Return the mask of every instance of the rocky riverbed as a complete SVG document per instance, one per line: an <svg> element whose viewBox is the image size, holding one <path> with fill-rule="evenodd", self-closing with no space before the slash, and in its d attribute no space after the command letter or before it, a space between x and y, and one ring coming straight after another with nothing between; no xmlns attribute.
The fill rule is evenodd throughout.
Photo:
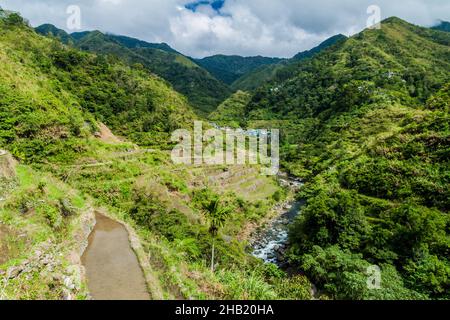
<svg viewBox="0 0 450 320"><path fill-rule="evenodd" d="M289 245L288 233L290 225L301 212L302 203L297 201L294 201L285 203L275 210L280 213L266 225L268 226L257 232L252 241L253 254L254 256L263 260L267 263L272 263L281 267L285 265L285 253ZM285 174L280 174L278 177L281 185L295 192L298 191L302 184L301 180L290 177Z"/></svg>
<svg viewBox="0 0 450 320"><path fill-rule="evenodd" d="M263 230L256 235L252 244L253 250L253 255L263 260L267 263L272 263L282 267L285 263L284 254L289 245L288 234L289 226L300 212L301 206L301 202L293 202L293 203L286 205L282 214L270 222L270 224Z"/></svg>

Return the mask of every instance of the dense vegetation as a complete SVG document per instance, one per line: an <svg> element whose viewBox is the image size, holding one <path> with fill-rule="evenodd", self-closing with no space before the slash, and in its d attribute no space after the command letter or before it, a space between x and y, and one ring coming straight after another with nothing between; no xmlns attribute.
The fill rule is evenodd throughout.
<svg viewBox="0 0 450 320"><path fill-rule="evenodd" d="M142 260L145 274L150 276L148 285L153 299L310 299L310 282L303 276L288 278L284 272L273 266L267 266L247 253L243 230L257 225L268 214L275 203L286 196L274 178L261 176L258 168L241 166L232 167L220 166L204 168L181 167L172 164L166 147L170 140L169 135L175 128L191 126L195 116L185 98L172 90L166 83L140 66L129 67L115 58L87 53L65 45L53 38L40 36L24 23L19 15L14 14L0 20L0 148L10 151L20 162L14 177L0 180L0 267L1 299L43 299L88 298L86 283L66 283L81 278L75 274L78 266L71 260L72 250L79 252L82 238L75 230L88 228L86 220L95 208L101 208L136 231L143 248L137 254ZM217 232L211 233L212 219L205 220L206 203L216 199L229 213ZM124 140L105 141L98 132L102 121L116 132L124 136ZM212 273L210 267L212 240L215 246L215 267ZM2 252L5 233L7 253Z"/></svg>
<svg viewBox="0 0 450 320"><path fill-rule="evenodd" d="M65 256L74 245L74 230L81 225L80 219L93 207L102 208L136 230L146 260L145 273L154 275L149 285L153 299L310 299L310 283L304 275L289 276L274 265L266 265L248 254L245 232L263 221L276 203L289 197L273 178L259 175L258 168L242 166L185 167L172 164L167 150L170 133L177 128L190 126L196 116L186 99L153 73L170 75L186 89L194 83L209 87L205 96L193 89L189 101L204 101L196 106L210 112L212 104L224 100L213 81L203 84L205 76L214 79L193 62L163 44L154 46L135 39L88 32L69 35L46 24L39 31L56 37L41 37L15 13L0 19L0 148L9 150L19 162L15 177L0 178L0 238L5 243L6 253L0 252L0 278L4 276L4 270L29 260L29 253L47 242L58 261L52 268L59 273L67 272ZM289 258L293 270L304 274L327 296L338 299L450 299L450 253L450 163L450 33L418 27L396 18L383 21L381 30L366 30L350 39L330 43L305 59L257 71L271 79L251 94L239 91L221 104L207 120L225 126L272 127L282 128L282 163L290 173L303 178L306 183L298 197L305 203L301 214L291 228ZM20 275L6 285L0 297L57 299L63 296L64 281L36 268L29 279ZM106 142L98 138L101 121L129 141ZM372 290L367 287L368 273L375 264L381 269L381 289ZM77 298L86 299L87 289L77 283ZM215 249L215 266L210 266L212 245ZM179 65L196 72L188 74ZM80 51L74 45L97 54Z"/></svg>
<svg viewBox="0 0 450 320"><path fill-rule="evenodd" d="M297 61L312 57L324 50L329 48L337 43L344 41L348 38L342 34L338 34L325 40L317 46L309 50L304 51L297 54L292 58L293 61Z"/></svg>
<svg viewBox="0 0 450 320"><path fill-rule="evenodd" d="M441 21L439 25L432 27L432 29L442 31L450 32L450 22L445 21Z"/></svg>
<svg viewBox="0 0 450 320"><path fill-rule="evenodd" d="M232 83L231 88L234 90L252 91L264 85L265 83L275 79L278 73L283 73L285 69L289 69L294 63L294 65L306 59L314 57L317 54L340 42L345 41L346 37L342 35L336 35L326 40L317 46L309 50L298 53L293 58L280 60L276 63L261 65L241 75L241 77L237 79Z"/></svg>
<svg viewBox="0 0 450 320"><path fill-rule="evenodd" d="M195 61L217 78L230 85L243 76L262 66L266 66L276 64L284 60L279 58L271 58L259 56L253 57L230 56L222 55L213 55L215 56L206 57L202 59L196 59Z"/></svg>
<svg viewBox="0 0 450 320"><path fill-rule="evenodd" d="M214 112L210 114L209 119L212 122L223 127L239 128L244 127L246 123L245 117L246 105L250 102L251 98L250 94L242 91L238 91L220 105Z"/></svg>
<svg viewBox="0 0 450 320"><path fill-rule="evenodd" d="M324 290L336 298L362 299L367 298L449 298L450 261L449 172L450 141L449 130L450 34L414 26L396 18L383 21L381 30L367 30L351 38L332 50L327 50L311 60L292 66L271 83L258 90L247 108L248 124L281 123L284 129L284 163L292 172L306 179L307 183L301 194L306 204L301 216L291 228L291 261ZM368 290L366 284L366 270L371 264L381 267L383 284L382 290Z"/></svg>
<svg viewBox="0 0 450 320"><path fill-rule="evenodd" d="M65 32L50 25L42 25L35 30L45 35L51 34L56 37L63 39L70 37L69 42L80 49L102 55L109 55L118 59L131 66L138 64L147 70L159 76L164 79L172 85L174 89L187 97L190 103L198 112L202 114L210 112L216 108L230 93L227 86L213 77L205 70L193 62L190 58L186 57L172 49L166 44L153 44L127 37L104 34L98 31L75 33L69 36Z"/></svg>
<svg viewBox="0 0 450 320"><path fill-rule="evenodd" d="M67 159L76 158L78 153L86 149L84 139L97 130L96 120L100 120L111 126L116 132L144 145L160 144L160 141L167 141L170 133L176 128L185 127L192 122L194 115L184 98L172 90L165 82L143 70L129 68L105 57L87 54L63 45L58 41L39 36L31 29L19 23L15 25L7 20L2 22L1 42L2 72L0 80L1 99L0 103L1 131L0 144L5 148L12 151L17 158L27 161L51 160L53 156L64 154ZM14 41L18 37L24 41Z"/></svg>
<svg viewBox="0 0 450 320"><path fill-rule="evenodd" d="M61 29L56 28L54 25L50 24L44 24L34 29L36 32L43 35L51 35L55 37L65 44L72 44L76 41L74 37L73 37L65 31Z"/></svg>

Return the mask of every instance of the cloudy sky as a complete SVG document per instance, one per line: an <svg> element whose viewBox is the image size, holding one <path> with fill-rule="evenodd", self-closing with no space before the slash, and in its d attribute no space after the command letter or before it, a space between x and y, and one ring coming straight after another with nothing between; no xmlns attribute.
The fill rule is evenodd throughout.
<svg viewBox="0 0 450 320"><path fill-rule="evenodd" d="M229 54L290 57L298 52L311 48L330 36L340 33L351 35L366 27L369 16L367 10L370 5L380 6L382 19L394 15L419 25L429 26L435 24L439 19L450 21L450 0L273 0L0 0L2 8L20 11L35 26L45 23L52 23L59 27L67 30L67 8L71 5L77 5L81 10L81 30L96 30L135 37L152 42L166 42L182 53L196 57L201 57L218 53Z"/></svg>

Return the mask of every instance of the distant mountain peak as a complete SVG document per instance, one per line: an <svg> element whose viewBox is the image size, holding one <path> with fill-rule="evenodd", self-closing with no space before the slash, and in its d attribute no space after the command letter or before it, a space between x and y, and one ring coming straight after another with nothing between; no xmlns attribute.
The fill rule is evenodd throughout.
<svg viewBox="0 0 450 320"><path fill-rule="evenodd" d="M244 75L262 66L276 64L284 59L265 57L261 56L245 57L237 55L228 55L219 54L201 59L197 59L194 61L207 70L218 79L228 84L231 84Z"/></svg>
<svg viewBox="0 0 450 320"><path fill-rule="evenodd" d="M343 41L347 39L347 36L340 34L338 34L327 39L318 45L318 46L306 51L297 54L291 59L295 60L299 60L312 57L312 56L321 51L339 42L339 41Z"/></svg>
<svg viewBox="0 0 450 320"><path fill-rule="evenodd" d="M392 17L389 17L383 20L382 23L404 23L407 21L405 21L400 18L395 16L390 16Z"/></svg>
<svg viewBox="0 0 450 320"><path fill-rule="evenodd" d="M450 22L441 20L438 24L432 27L431 29L436 30L448 32L450 32Z"/></svg>
<svg viewBox="0 0 450 320"><path fill-rule="evenodd" d="M43 24L35 28L35 31L40 34L46 36L50 34L57 38L59 38L61 42L66 43L66 44L74 40L67 32L59 28L52 24L46 23L48 24Z"/></svg>

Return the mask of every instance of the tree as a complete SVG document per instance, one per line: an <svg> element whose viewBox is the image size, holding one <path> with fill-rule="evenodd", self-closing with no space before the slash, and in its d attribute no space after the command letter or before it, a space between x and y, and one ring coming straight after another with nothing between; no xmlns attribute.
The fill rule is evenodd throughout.
<svg viewBox="0 0 450 320"><path fill-rule="evenodd" d="M18 14L16 13L12 13L8 15L6 19L6 23L10 25L20 25L24 23L24 21L22 17Z"/></svg>
<svg viewBox="0 0 450 320"><path fill-rule="evenodd" d="M216 238L221 227L223 227L225 223L227 218L231 212L231 208L222 205L220 200L217 198L211 200L203 206L203 213L205 217L209 222L210 226L209 228L209 232L213 239L212 244L211 267L211 272L214 272L215 238Z"/></svg>

